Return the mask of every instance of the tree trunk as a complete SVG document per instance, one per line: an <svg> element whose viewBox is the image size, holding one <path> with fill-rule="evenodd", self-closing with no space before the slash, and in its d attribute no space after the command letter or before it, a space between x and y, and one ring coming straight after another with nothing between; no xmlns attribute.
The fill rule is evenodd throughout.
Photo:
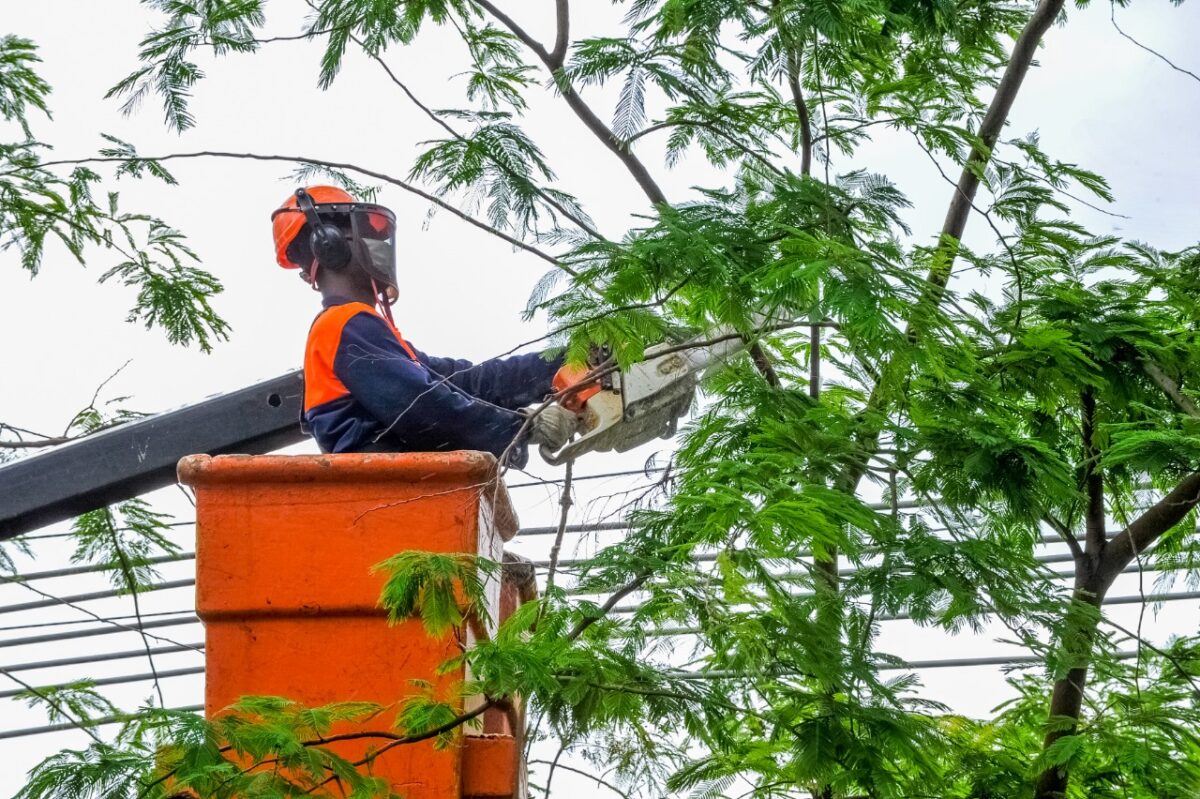
<svg viewBox="0 0 1200 799"><path fill-rule="evenodd" d="M1072 720L1069 726L1050 729L1044 738L1043 753L1057 741L1077 731L1095 640L1100 605L1109 585L1102 585L1096 577L1089 574L1077 580L1073 598L1075 604L1068 614L1067 623L1058 645L1060 651L1072 666L1054 685L1049 708L1049 721L1065 718ZM1038 777L1034 799L1065 799L1069 774L1067 769L1053 766L1045 769Z"/></svg>

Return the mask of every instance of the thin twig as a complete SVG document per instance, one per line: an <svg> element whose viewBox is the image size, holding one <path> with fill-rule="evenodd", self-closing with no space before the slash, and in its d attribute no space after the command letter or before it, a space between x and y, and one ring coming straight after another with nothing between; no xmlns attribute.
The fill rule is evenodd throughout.
<svg viewBox="0 0 1200 799"><path fill-rule="evenodd" d="M567 641L573 641L577 639L590 627L609 613L625 596L638 590L652 575L648 572L644 572L614 592L604 604L600 606L596 614L582 619L574 627L567 636Z"/></svg>
<svg viewBox="0 0 1200 799"><path fill-rule="evenodd" d="M44 598L49 599L83 613L95 620L120 629L144 634L159 641L179 646L192 651L203 653L202 649L167 638L144 632L140 628L122 624L98 615L87 609L62 598L38 589L27 583L19 580L11 580L5 579L4 582L10 582L33 592Z"/></svg>
<svg viewBox="0 0 1200 799"><path fill-rule="evenodd" d="M556 755L551 762L544 789L544 799L549 799L551 792L551 786L555 771L558 766L559 761L561 757L568 748L568 742L561 742Z"/></svg>
<svg viewBox="0 0 1200 799"><path fill-rule="evenodd" d="M558 763L556 758L555 763L557 763L556 768L583 776L596 781L598 784L607 788L625 799L631 799L630 795L599 776L571 766L566 764ZM549 761L537 759L527 761L531 765L554 765ZM550 785L550 780L548 779L545 788L548 796Z"/></svg>
<svg viewBox="0 0 1200 799"><path fill-rule="evenodd" d="M584 101L564 73L565 57L568 47L558 47L557 42L562 40L569 25L568 7L565 1L557 2L556 46L553 52L548 50L510 17L489 0L475 0L477 4L508 29L531 50L538 56L552 76L559 94L584 125L620 160L651 203L656 206L669 204L665 194L654 180L645 166Z"/></svg>
<svg viewBox="0 0 1200 799"><path fill-rule="evenodd" d="M528 180L531 187L544 202L570 220L589 235L600 241L608 240L585 220L567 208L529 178L515 174L509 165L490 151L485 150L484 155L499 168L508 174L510 178ZM408 98L418 109L455 139L462 142L469 141L433 110L421 101L395 73L379 54L369 51L357 37L350 37L381 66L391 80Z"/></svg>
<svg viewBox="0 0 1200 799"><path fill-rule="evenodd" d="M566 460L560 503L561 511L558 529L550 553L546 587L546 595L543 605L543 610L555 586L555 579L561 547L569 519L569 512L573 503L572 499L573 459Z"/></svg>
<svg viewBox="0 0 1200 799"><path fill-rule="evenodd" d="M140 608L139 587L132 568L121 544L116 529L115 519L110 508L105 508L104 511L107 530L119 559L122 572L131 595L135 615L140 636L145 649L151 673L153 677L153 684L159 699L161 708L167 708L148 636L143 628L143 621Z"/></svg>
<svg viewBox="0 0 1200 799"><path fill-rule="evenodd" d="M15 676L7 670L0 669L0 673L23 687L26 691L35 696L58 712L62 717L79 729L83 731L98 744L105 743L85 722L74 718L55 700L37 688Z"/></svg>
<svg viewBox="0 0 1200 799"><path fill-rule="evenodd" d="M1174 655L1167 651L1142 638L1140 634L1131 631L1108 618L1104 617L1101 622L1138 641L1140 646L1144 646L1170 662L1176 669L1179 675L1184 678L1191 684L1196 695L1200 697L1200 684L1185 665L1178 660Z"/></svg>
<svg viewBox="0 0 1200 799"><path fill-rule="evenodd" d="M1164 55L1156 50L1145 45L1124 31L1117 23L1115 17L1116 1L1111 4L1110 20L1113 26L1121 36L1128 40L1143 50L1153 55L1165 63L1174 70L1183 74L1187 75L1200 83L1200 76L1190 70L1180 67Z"/></svg>
<svg viewBox="0 0 1200 799"><path fill-rule="evenodd" d="M314 165L334 169L348 170L392 184L429 202L448 211L468 223L540 258L573 275L577 274L573 269L555 257L478 219L437 197L393 176L353 164L306 157L220 151L198 151L187 153L173 153L157 156L116 157L104 156L81 159L66 159L42 162L29 168L40 168L98 163L119 163L180 160L202 158L224 158ZM0 177L6 177L27 170L23 169L0 173Z"/></svg>

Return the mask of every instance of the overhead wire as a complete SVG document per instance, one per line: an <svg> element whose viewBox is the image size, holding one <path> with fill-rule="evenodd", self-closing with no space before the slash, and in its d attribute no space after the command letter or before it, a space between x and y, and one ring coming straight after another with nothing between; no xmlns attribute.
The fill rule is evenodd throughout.
<svg viewBox="0 0 1200 799"><path fill-rule="evenodd" d="M99 717L82 722L67 722L20 729L0 731L0 739L10 739L48 733L78 730L81 725L89 728L127 722L138 714L122 714ZM204 710L204 705L189 705L168 709L173 712L200 712Z"/></svg>
<svg viewBox="0 0 1200 799"><path fill-rule="evenodd" d="M47 660L26 662L0 666L0 672L14 672L44 669L109 661L144 657L147 653L145 649L137 649L77 656ZM153 648L150 653L155 656L176 653L202 653L205 645L201 641L193 644L180 644Z"/></svg>
<svg viewBox="0 0 1200 799"><path fill-rule="evenodd" d="M61 605L73 605L77 603L126 596L127 592L117 589L112 589L58 597L54 596L41 600L0 606L0 614L39 609ZM179 588L195 586L195 578L186 578L149 584L141 588L139 593L169 590ZM14 584L33 589L22 581Z"/></svg>
<svg viewBox="0 0 1200 799"><path fill-rule="evenodd" d="M0 575L0 583L26 582L31 580L50 579L109 571L115 571L117 567L106 564L89 564L39 572L31 572L12 576ZM151 566L194 560L196 556L196 552L180 552L172 555L157 556L138 560L138 566L145 565Z"/></svg>
<svg viewBox="0 0 1200 799"><path fill-rule="evenodd" d="M143 682L156 681L173 677L199 675L205 673L205 668L201 666L168 670L159 670L142 674L128 675L122 675L106 678L88 679L88 684L92 687L107 686ZM26 689L11 689L0 692L0 699L11 698L15 696L28 693ZM146 655L143 649L142 656Z"/></svg>
<svg viewBox="0 0 1200 799"><path fill-rule="evenodd" d="M916 660L879 664L880 671L910 670L921 671L954 668L969 668L985 666L1029 666L1045 664L1045 659L1040 655L1003 655ZM54 724L16 730L0 731L0 739L21 737L49 732L64 731L77 728L80 724ZM676 678L698 680L734 679L752 676L744 673L720 670L673 673ZM93 681L95 685L111 685L152 680L153 675L148 673ZM203 667L158 672L160 678L197 675L203 673ZM92 724L116 723L129 720L130 716L115 716L104 719L93 720ZM1118 661L1138 658L1137 651L1123 651L1112 654ZM203 706L196 705L174 709L181 712L202 710ZM0 693L0 698L15 696L23 691L13 690Z"/></svg>
<svg viewBox="0 0 1200 799"><path fill-rule="evenodd" d="M116 625L4 640L0 638L0 648L64 640L198 623L199 619L189 611L168 611L145 616L180 616L176 618L140 622L137 626ZM179 644L168 639L158 639L170 642L171 646L117 652L91 656L84 655L53 660L26 662L3 668L13 671L48 668L192 651L203 652L203 644ZM914 661L885 668L925 669L1043 662L1038 656L996 656L992 657ZM0 607L0 613L41 608L61 604L76 607L71 603L90 601L122 595L121 591L100 591ZM109 570L106 566L76 566L3 578L3 582L20 584L27 580L49 579ZM1103 604L1129 604L1135 602L1161 602L1200 598L1200 591L1110 598ZM629 525L622 521L567 525L564 532L583 533L626 530ZM76 728L77 724L68 723L0 732L0 738L10 738ZM575 481L637 476L647 477L664 469L656 468L582 476ZM117 685L154 679L154 673L107 677L94 681L95 685ZM872 509L918 510L928 505L924 501L912 500L894 505L890 503L872 503ZM195 552L182 552L150 559L151 565L194 560ZM195 585L194 578L164 582L148 586L143 590L167 590ZM555 535L561 529L557 526L523 528L517 532L523 536ZM158 672L158 677L163 678L203 674L203 666ZM647 634L655 636L695 634L696 628L663 628ZM1073 560L1069 553L1040 556L1038 560L1044 563L1068 562ZM513 488L561 484L562 480L538 480L507 486ZM15 625L1 630L86 623L78 622L49 622L42 625ZM110 719L96 719L95 724L114 723L129 717L115 716ZM560 561L560 566L577 565L587 560L581 558ZM64 537L71 533L23 537L28 539ZM701 554L696 562L715 560L716 555ZM879 619L885 621L908 618L904 613ZM21 691L0 691L0 698L15 696ZM1056 543L1062 540L1055 536L1044 539L1042 543ZM177 710L192 712L201 706L187 706ZM176 522L171 527L189 526L194 522ZM537 561L534 566L546 568L548 561ZM616 611L631 612L638 606L630 606ZM1056 575L1062 578L1071 577L1071 572ZM111 619L95 617L107 623Z"/></svg>
<svg viewBox="0 0 1200 799"><path fill-rule="evenodd" d="M0 632L46 628L50 627L69 626L93 623L93 618L77 619L30 623L15 625L0 626ZM145 618L184 614L194 614L191 609L143 613L139 615L132 614L124 615L107 616L103 617L105 621L114 621L135 620L139 618ZM5 640L0 637L0 641Z"/></svg>
<svg viewBox="0 0 1200 799"><path fill-rule="evenodd" d="M186 618L178 619L163 619L146 622L140 625L122 625L104 618L99 619L103 624L91 629L66 633L51 633L7 639L0 639L0 648L15 647L80 638L126 633L136 633L145 630L199 623L199 619L192 610ZM177 645L179 643L167 639L159 639Z"/></svg>

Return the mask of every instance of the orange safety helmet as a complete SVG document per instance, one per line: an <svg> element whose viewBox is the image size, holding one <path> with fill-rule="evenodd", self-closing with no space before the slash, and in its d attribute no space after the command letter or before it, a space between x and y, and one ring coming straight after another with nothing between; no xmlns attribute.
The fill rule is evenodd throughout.
<svg viewBox="0 0 1200 799"><path fill-rule="evenodd" d="M288 259L287 252L306 223L305 215L300 211L297 196L293 193L284 201L272 216L273 232L277 261L282 268L291 268L306 269L311 265L294 263ZM305 189L314 202L318 204L351 204L355 202L353 197L339 187L319 185ZM294 209L295 213L280 213Z"/></svg>
<svg viewBox="0 0 1200 799"><path fill-rule="evenodd" d="M271 215L278 264L283 267L302 269L307 282L317 290L317 268L322 267L338 270L354 262L368 277L379 309L388 320L392 321L390 306L397 300L399 293L396 265L395 216L388 208L371 203L360 203L342 189L330 186L314 186L307 189L298 189ZM295 263L287 253L307 224L309 228L314 258L311 264Z"/></svg>

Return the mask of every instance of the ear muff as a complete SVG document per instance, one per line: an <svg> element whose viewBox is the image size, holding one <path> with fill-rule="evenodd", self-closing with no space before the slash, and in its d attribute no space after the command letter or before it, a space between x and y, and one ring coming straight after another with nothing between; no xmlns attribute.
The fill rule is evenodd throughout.
<svg viewBox="0 0 1200 799"><path fill-rule="evenodd" d="M351 261L351 249L342 232L337 226L325 222L312 228L310 239L311 250L321 267L333 271L342 271Z"/></svg>
<svg viewBox="0 0 1200 799"><path fill-rule="evenodd" d="M310 231L310 246L314 257L321 268L336 271L344 269L351 261L351 249L342 231L335 225L322 221L311 198L302 187L296 191L297 205L305 215Z"/></svg>

